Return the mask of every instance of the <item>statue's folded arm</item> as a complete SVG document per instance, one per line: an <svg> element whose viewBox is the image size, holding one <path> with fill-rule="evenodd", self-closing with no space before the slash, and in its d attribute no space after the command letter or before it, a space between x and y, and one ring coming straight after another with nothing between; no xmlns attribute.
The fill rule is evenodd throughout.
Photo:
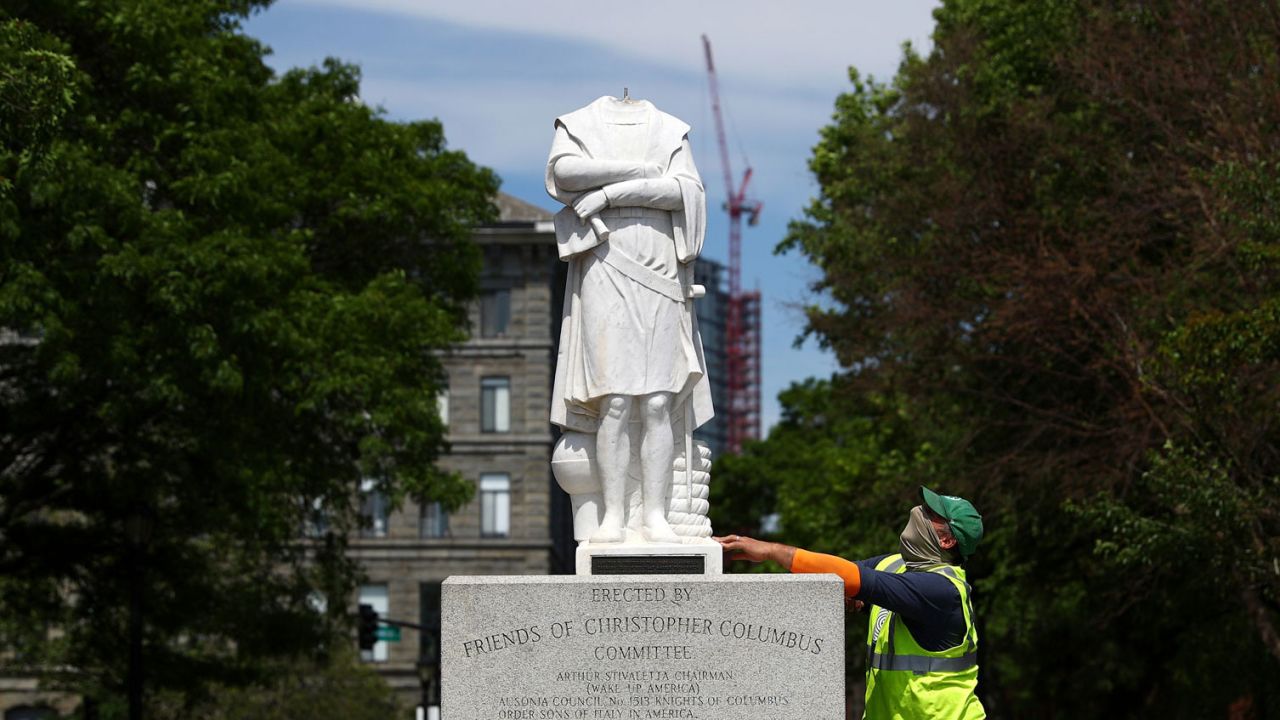
<svg viewBox="0 0 1280 720"><path fill-rule="evenodd" d="M610 207L645 207L673 211L683 209L683 200L679 182L673 178L628 180L607 185L603 188Z"/></svg>
<svg viewBox="0 0 1280 720"><path fill-rule="evenodd" d="M556 183L561 189L571 191L586 191L602 187L609 184L630 180L637 180L656 176L656 165L650 163L648 168L644 163L620 160L595 159L570 155L558 158L554 161L552 172Z"/></svg>

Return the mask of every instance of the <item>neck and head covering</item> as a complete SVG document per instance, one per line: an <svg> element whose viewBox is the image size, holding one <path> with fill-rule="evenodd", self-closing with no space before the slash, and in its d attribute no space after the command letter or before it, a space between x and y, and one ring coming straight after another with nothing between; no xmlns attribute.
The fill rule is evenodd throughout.
<svg viewBox="0 0 1280 720"><path fill-rule="evenodd" d="M942 547L936 531L923 506L916 506L910 511L907 524L900 536L901 553L909 571L922 570L942 564L951 564L955 562L951 552Z"/></svg>
<svg viewBox="0 0 1280 720"><path fill-rule="evenodd" d="M922 486L921 495L924 502L911 510L906 527L900 536L901 554L909 570L921 570L941 564L954 564L965 560L974 553L983 535L982 519L972 504L965 499L953 496L942 495ZM943 549L935 527L927 512L926 507L944 520L956 543L951 550Z"/></svg>

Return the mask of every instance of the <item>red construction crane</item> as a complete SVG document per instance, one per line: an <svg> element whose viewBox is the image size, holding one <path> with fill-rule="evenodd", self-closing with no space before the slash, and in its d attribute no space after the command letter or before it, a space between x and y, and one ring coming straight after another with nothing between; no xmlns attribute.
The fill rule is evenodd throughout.
<svg viewBox="0 0 1280 720"><path fill-rule="evenodd" d="M757 224L762 202L746 199L746 189L753 171L748 165L738 188L734 187L727 140L723 121L716 73L709 38L704 34L702 38L706 58L711 100L726 190L725 208L729 215L729 301L726 321L727 419L728 430L727 449L731 452L739 452L744 440L760 438L760 295L758 291L743 292L740 285L741 263L741 220L745 214L749 225Z"/></svg>

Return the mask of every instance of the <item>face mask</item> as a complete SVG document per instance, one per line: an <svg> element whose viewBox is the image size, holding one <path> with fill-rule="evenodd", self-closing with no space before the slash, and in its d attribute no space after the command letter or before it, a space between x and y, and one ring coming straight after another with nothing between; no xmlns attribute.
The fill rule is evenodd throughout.
<svg viewBox="0 0 1280 720"><path fill-rule="evenodd" d="M917 570L940 564L944 564L950 562L950 554L942 548L934 527L924 510L923 506L916 506L911 510L907 524L900 536L901 554L909 570Z"/></svg>

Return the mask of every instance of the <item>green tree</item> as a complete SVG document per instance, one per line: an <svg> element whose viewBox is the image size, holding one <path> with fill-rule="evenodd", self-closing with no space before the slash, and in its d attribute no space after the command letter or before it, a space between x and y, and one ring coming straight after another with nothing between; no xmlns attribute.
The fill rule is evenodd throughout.
<svg viewBox="0 0 1280 720"><path fill-rule="evenodd" d="M471 227L490 218L497 178L447 146L439 122L392 123L359 100L359 70L336 61L276 77L263 61L267 48L240 32L239 23L266 0L3 0L0 4L0 359L0 644L15 650L5 670L43 672L45 682L110 698L123 690L130 599L141 600L148 683L156 689L178 688L195 698L207 683L237 684L279 666L274 659L322 649L340 626L356 572L343 553L346 534L360 522L358 488L370 477L396 502L409 495L457 507L473 492L468 482L435 466L445 438L435 401L443 374L435 353L464 336L465 304L475 291L480 256L469 240ZM311 609L316 592L330 597L328 616Z"/></svg>
<svg viewBox="0 0 1280 720"><path fill-rule="evenodd" d="M812 379L796 384L779 394L783 414L764 442L748 443L740 454L726 456L717 462L712 519L719 535L732 532L759 533L761 516L777 512L781 521L779 532L790 541L816 551L866 557L893 551L907 514L897 499L918 490L920 481L943 474L936 451L913 432L914 420L896 397L856 393L846 380L838 376L825 382ZM880 525L868 525L869 519L893 518Z"/></svg>
<svg viewBox="0 0 1280 720"><path fill-rule="evenodd" d="M931 447L938 473L928 483L972 498L987 517L988 539L971 564L983 636L982 691L995 717L1221 716L1229 706L1263 712L1277 704L1280 523L1280 446L1274 410L1279 399L1277 152L1280 148L1280 4L1182 0L1135 4L1084 1L950 0L938 10L933 50L925 57L909 49L893 82L879 83L855 74L810 160L822 193L780 248L802 253L820 268L831 305L810 310L810 330L846 367L834 407L802 412L863 416L869 398L889 398L912 420L904 448ZM862 502L883 514L846 519L852 527L822 527L846 555L864 554L912 501L912 483L849 482L825 471L808 477L808 498L867 496ZM814 447L861 444L854 426L826 425ZM800 506L788 511L778 489L784 539L808 540ZM802 482L791 469L779 468L778 488ZM790 444L788 423L766 445ZM869 413L877 428L893 415Z"/></svg>
<svg viewBox="0 0 1280 720"><path fill-rule="evenodd" d="M179 693L163 693L149 704L155 720L384 720L411 714L411 710L401 706L389 685L370 665L362 664L350 648L340 648L328 658L283 662L274 667L266 682L245 686L215 686L204 701L192 704L189 698Z"/></svg>
<svg viewBox="0 0 1280 720"><path fill-rule="evenodd" d="M11 191L13 178L21 168L25 168L44 156L52 136L61 125L74 103L74 63L57 40L26 22L5 22L0 28L0 126L5 129L0 159L0 190ZM15 209L8 207L5 215L12 215Z"/></svg>
<svg viewBox="0 0 1280 720"><path fill-rule="evenodd" d="M856 392L843 376L825 381L811 379L794 385L779 395L783 415L764 441L747 443L740 454L721 457L715 464L710 513L717 534L740 533L761 536L760 518L776 513L779 523L771 538L819 552L863 559L896 551L908 507L903 501L924 483L947 474L933 445L915 431L915 419L897 397ZM850 693L861 698L865 668L865 653L850 651L846 668L846 680ZM850 615L846 627L848 648L862 647L866 637L866 614ZM779 572L773 565L753 565L742 560L730 570Z"/></svg>

